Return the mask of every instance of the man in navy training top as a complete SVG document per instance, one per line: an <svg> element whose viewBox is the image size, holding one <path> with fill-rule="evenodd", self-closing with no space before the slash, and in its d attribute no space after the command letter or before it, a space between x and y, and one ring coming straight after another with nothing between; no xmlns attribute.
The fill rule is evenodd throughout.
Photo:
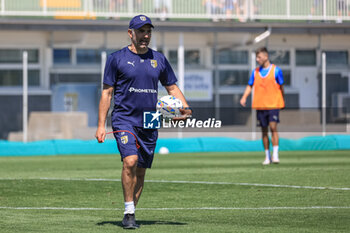
<svg viewBox="0 0 350 233"><path fill-rule="evenodd" d="M131 40L131 44L109 55L106 64L103 83L103 89L99 106L99 114L98 127L96 133L96 137L99 143L104 142L106 134L105 123L111 100L114 93L114 108L112 114L112 125L114 133L123 163L122 174L122 183L125 205L124 217L122 223L124 228L139 228L135 221L135 207L139 200L144 184L144 180L146 169L151 167L158 134L157 129L143 129L143 111L156 109L158 86L159 80L166 89L169 95L172 95L181 100L184 108L180 110L182 116L175 119L182 120L193 114L182 93L176 84L177 79L169 63L164 55L149 48L153 26L150 18L144 15L138 15L133 18L129 24L128 34Z"/></svg>

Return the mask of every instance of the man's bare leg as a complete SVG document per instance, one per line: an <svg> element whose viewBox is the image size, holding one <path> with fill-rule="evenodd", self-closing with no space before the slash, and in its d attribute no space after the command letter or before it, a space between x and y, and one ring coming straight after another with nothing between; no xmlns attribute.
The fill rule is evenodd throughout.
<svg viewBox="0 0 350 233"><path fill-rule="evenodd" d="M136 175L137 179L134 191L134 196L133 198L135 206L135 208L139 200L142 193L142 192L144 185L144 181L146 170L146 168L141 168L137 167L136 170Z"/></svg>
<svg viewBox="0 0 350 233"><path fill-rule="evenodd" d="M270 122L269 125L272 135L273 154L272 158L272 162L275 163L279 163L279 157L278 153L279 147L279 137L277 129L277 122Z"/></svg>
<svg viewBox="0 0 350 233"><path fill-rule="evenodd" d="M268 131L268 127L262 127L262 139L265 152L265 159L263 163L263 165L267 165L270 164L270 159L269 142Z"/></svg>
<svg viewBox="0 0 350 233"><path fill-rule="evenodd" d="M136 172L138 157L137 155L130 155L132 156L128 156L123 159L122 180L122 184L124 196L124 200L126 203L133 202L134 192L137 180Z"/></svg>
<svg viewBox="0 0 350 233"><path fill-rule="evenodd" d="M124 217L122 223L124 228L127 229L135 229L140 227L136 224L135 219L135 205L133 200L134 196L135 187L137 182L137 168L138 156L136 155L130 155L132 156L128 156L123 159L122 180L122 184L124 196L125 206Z"/></svg>

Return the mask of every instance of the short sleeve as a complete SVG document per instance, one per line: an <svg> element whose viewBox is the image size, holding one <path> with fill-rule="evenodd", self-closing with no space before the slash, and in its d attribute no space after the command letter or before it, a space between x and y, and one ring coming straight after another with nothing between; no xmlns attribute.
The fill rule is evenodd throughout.
<svg viewBox="0 0 350 233"><path fill-rule="evenodd" d="M164 56L164 67L160 74L160 78L159 79L162 85L164 86L168 86L176 83L177 81L177 79L173 70L167 59Z"/></svg>
<svg viewBox="0 0 350 233"><path fill-rule="evenodd" d="M255 70L253 70L251 74L250 78L248 82L248 85L253 86L254 82L255 74Z"/></svg>
<svg viewBox="0 0 350 233"><path fill-rule="evenodd" d="M275 72L275 77L276 81L279 85L283 85L284 83L284 79L282 71L279 67L276 67Z"/></svg>
<svg viewBox="0 0 350 233"><path fill-rule="evenodd" d="M116 81L117 68L114 56L112 55L113 54L109 55L107 59L105 68L104 73L103 83L108 85L110 86L114 86Z"/></svg>

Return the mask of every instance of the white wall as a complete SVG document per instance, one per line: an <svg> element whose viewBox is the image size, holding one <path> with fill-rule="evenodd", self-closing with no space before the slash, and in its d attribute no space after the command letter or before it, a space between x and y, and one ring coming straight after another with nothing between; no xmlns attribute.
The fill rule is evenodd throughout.
<svg viewBox="0 0 350 233"><path fill-rule="evenodd" d="M50 59L47 55L46 50L47 46L50 36L48 32L22 31L0 31L0 49L39 49L39 64L29 64L29 67L36 68L41 68L41 88L29 88L29 94L47 94L48 84L47 76L48 72L47 68L50 63ZM21 93L22 90L19 88L0 88L0 94L12 94ZM0 68L9 68L8 65L0 64ZM21 67L21 64L15 65L15 66Z"/></svg>

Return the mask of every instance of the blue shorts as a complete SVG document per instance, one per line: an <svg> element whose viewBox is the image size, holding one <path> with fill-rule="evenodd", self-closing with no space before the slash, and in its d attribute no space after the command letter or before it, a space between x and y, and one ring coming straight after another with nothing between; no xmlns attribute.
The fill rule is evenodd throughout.
<svg viewBox="0 0 350 233"><path fill-rule="evenodd" d="M122 162L125 157L132 155L138 155L138 160L137 167L144 168L151 168L153 160L154 154L155 149L158 136L158 131L155 129L143 129L142 127L138 127L127 125L123 126L112 127L114 132L115 130L114 136L117 142L118 149L120 153Z"/></svg>
<svg viewBox="0 0 350 233"><path fill-rule="evenodd" d="M279 123L279 109L273 109L271 110L257 110L257 114L258 126L264 127L268 127L270 121L271 122L275 122Z"/></svg>

